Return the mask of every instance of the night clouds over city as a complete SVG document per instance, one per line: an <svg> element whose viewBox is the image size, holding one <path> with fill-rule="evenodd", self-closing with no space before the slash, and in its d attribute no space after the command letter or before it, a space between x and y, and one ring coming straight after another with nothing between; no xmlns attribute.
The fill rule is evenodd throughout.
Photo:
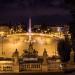
<svg viewBox="0 0 75 75"><path fill-rule="evenodd" d="M0 0L0 23L4 24L2 23L8 23L10 22L14 24L16 23L25 22L25 21L28 17L32 16L33 22L34 24L38 24L36 23L41 24L41 23L48 24L59 24L63 23L61 24L68 23L71 21L72 21L72 15L71 17L70 11L67 7L67 6L64 1L65 0ZM40 23L40 19L42 20ZM34 21L35 19L35 23Z"/></svg>

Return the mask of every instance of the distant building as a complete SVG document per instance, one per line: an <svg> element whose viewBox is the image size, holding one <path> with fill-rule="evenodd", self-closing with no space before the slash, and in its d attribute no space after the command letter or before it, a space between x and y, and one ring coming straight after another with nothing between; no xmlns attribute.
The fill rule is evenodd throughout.
<svg viewBox="0 0 75 75"><path fill-rule="evenodd" d="M52 32L64 32L62 33L66 32L69 32L69 26L68 25L64 26L66 25L62 26L52 26L54 27L51 26L50 28ZM48 28L49 28L49 27L48 26Z"/></svg>
<svg viewBox="0 0 75 75"><path fill-rule="evenodd" d="M0 26L0 36L9 34L10 28L7 26Z"/></svg>
<svg viewBox="0 0 75 75"><path fill-rule="evenodd" d="M33 27L35 29L36 28L37 29L41 27L41 25L33 25L32 29Z"/></svg>

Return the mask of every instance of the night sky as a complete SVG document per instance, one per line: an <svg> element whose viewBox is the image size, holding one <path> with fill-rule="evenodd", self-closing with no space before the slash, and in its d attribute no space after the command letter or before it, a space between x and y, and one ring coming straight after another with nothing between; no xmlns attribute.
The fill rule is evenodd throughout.
<svg viewBox="0 0 75 75"><path fill-rule="evenodd" d="M25 23L23 24L28 23L28 17L32 17L32 23L35 24L64 24L68 23L72 21L72 17L70 13L70 11L64 1L65 0L0 0L0 24L10 24L10 23L12 24Z"/></svg>

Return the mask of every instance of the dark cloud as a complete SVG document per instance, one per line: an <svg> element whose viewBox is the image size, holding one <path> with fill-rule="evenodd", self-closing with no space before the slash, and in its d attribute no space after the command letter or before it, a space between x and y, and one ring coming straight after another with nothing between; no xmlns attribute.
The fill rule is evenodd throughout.
<svg viewBox="0 0 75 75"><path fill-rule="evenodd" d="M71 22L71 20L68 15L64 16L57 15L53 15L51 16L43 16L39 17L39 15L37 18L33 17L32 19L32 23L35 24L65 24L69 22L70 20ZM43 20L43 18L44 18L44 19Z"/></svg>
<svg viewBox="0 0 75 75"><path fill-rule="evenodd" d="M56 24L56 21L60 23L61 22L66 22L64 21L68 22L72 20L72 18L69 10L67 9L66 9L65 5L64 0L0 0L0 22L9 22L9 20L14 20L15 21L17 19L22 18L26 16L35 16L37 18L36 16L49 16L50 18L49 17L50 22L53 22L53 20ZM56 15L58 15L57 19L56 16Z"/></svg>
<svg viewBox="0 0 75 75"><path fill-rule="evenodd" d="M7 8L8 7L8 8L10 7L11 9L12 7L14 8L17 7L20 8L21 6L22 8L39 8L40 6L41 8L46 8L46 7L49 8L49 7L53 7L54 5L55 7L60 7L63 6L64 3L63 3L63 0L60 1L60 0L2 0L0 1L0 5L3 6L4 8ZM15 7L14 6L15 6Z"/></svg>

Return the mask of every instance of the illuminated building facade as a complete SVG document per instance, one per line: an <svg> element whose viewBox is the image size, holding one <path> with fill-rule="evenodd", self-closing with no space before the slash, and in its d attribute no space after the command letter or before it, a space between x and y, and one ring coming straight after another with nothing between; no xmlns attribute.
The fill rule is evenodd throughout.
<svg viewBox="0 0 75 75"><path fill-rule="evenodd" d="M6 58L0 57L0 73L5 72L13 72L13 62L11 58Z"/></svg>
<svg viewBox="0 0 75 75"><path fill-rule="evenodd" d="M62 71L62 68L59 66L62 64L59 57L54 57L52 58L48 56L46 49L45 48L42 56L38 56L38 50L37 52L34 48L33 50L33 46L31 42L30 43L28 49L25 49L22 55L20 56L19 57L19 53L17 49L16 50L12 55L12 58L5 58L5 57L0 60L0 72L58 72Z"/></svg>
<svg viewBox="0 0 75 75"><path fill-rule="evenodd" d="M0 57L0 73L5 73L3 72L7 73L5 72L9 73L14 72L24 72L22 73L26 72L25 73L29 72L27 73L32 72L63 72L65 68L66 69L68 70L71 69L75 69L74 57L74 53L73 50L71 51L70 56L70 61L66 63L61 62L60 57L61 56L57 56L49 57L47 53L46 49L44 49L43 54L44 55L40 56L38 55L38 51L33 48L33 45L30 41L28 48L24 50L22 55L20 56L19 57L19 53L17 49L15 51L12 55L12 58Z"/></svg>

